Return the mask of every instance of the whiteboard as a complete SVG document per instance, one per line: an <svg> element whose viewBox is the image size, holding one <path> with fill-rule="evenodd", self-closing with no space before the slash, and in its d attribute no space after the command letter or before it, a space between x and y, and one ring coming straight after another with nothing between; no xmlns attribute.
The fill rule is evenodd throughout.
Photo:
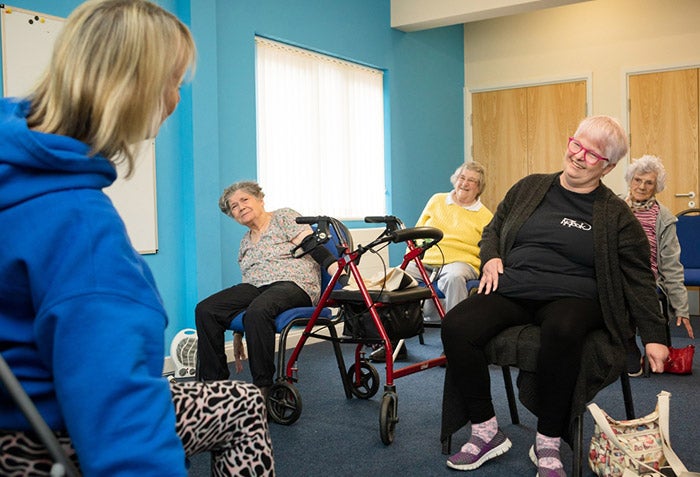
<svg viewBox="0 0 700 477"><path fill-rule="evenodd" d="M2 62L3 96L23 97L27 94L39 78L44 69L49 63L55 39L63 24L65 19L0 4L0 28L2 32ZM157 252L157 228L155 158L155 142L151 140L139 148L134 175L129 180L124 179L124 168L118 167L119 178L104 191L111 199L125 223L130 238L135 249L144 254Z"/></svg>

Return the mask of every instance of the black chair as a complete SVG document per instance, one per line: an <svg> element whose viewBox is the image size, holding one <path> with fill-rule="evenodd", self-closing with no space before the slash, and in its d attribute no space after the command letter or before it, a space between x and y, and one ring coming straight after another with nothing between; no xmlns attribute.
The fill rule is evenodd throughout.
<svg viewBox="0 0 700 477"><path fill-rule="evenodd" d="M697 240L700 235L700 209L695 208L682 211L677 214L678 221L676 224L676 230L681 249L681 253L680 260L684 267L685 279L685 285L688 287L696 287L700 286L700 241Z"/></svg>
<svg viewBox="0 0 700 477"><path fill-rule="evenodd" d="M670 326L671 326L669 310L669 301L667 296L663 290L659 287L657 287L657 293L661 312L666 321L666 339L668 343L671 343L671 333ZM651 369L649 360L644 356L643 360L642 369L642 373L643 377L648 378L651 376ZM635 347L636 345L636 339L635 341Z"/></svg>
<svg viewBox="0 0 700 477"><path fill-rule="evenodd" d="M501 366L512 424L520 424L514 389L510 371L510 367L516 367L521 371L518 377L519 397L522 403L533 412L536 405L534 392L529 392L523 385L525 380L530 379L533 383L537 365L537 357L540 345L540 327L535 325L524 325L507 328L490 341L485 350L489 363ZM582 476L582 463L585 450L583 443L583 422L584 404L578 414L572 417L572 423L568 435L562 436L571 444L573 451L573 476L578 477ZM607 333L602 330L596 330L589 334L584 345L582 364L582 368L588 363L595 365L600 361L596 357L601 355L610 344ZM451 425L463 418L453 413L455 409L450 409L451 395L450 387L446 379L443 407L442 434L443 454L447 455L451 453L451 435L444 430ZM624 368L621 374L616 375L611 372L601 386L605 387L620 379L626 415L629 420L635 416L629 378ZM586 389L579 389L581 378L574 393L585 398L586 403L593 399L595 395L587 395Z"/></svg>

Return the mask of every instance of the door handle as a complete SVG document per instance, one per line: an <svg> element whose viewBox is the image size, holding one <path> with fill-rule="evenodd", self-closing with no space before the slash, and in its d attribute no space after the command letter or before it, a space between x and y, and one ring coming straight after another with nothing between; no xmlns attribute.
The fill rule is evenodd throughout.
<svg viewBox="0 0 700 477"><path fill-rule="evenodd" d="M691 199L695 198L696 194L694 191L692 191L688 193L679 194L675 194L675 197L687 197Z"/></svg>

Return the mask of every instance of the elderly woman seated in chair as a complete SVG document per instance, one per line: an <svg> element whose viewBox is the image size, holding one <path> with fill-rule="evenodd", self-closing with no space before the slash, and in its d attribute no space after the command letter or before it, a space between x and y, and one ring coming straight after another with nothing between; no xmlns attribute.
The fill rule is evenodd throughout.
<svg viewBox="0 0 700 477"><path fill-rule="evenodd" d="M415 226L431 226L440 229L444 235L438 246L428 249L422 259L423 264L439 272L435 279L439 288L445 295L445 312L447 312L468 296L467 281L478 279L480 266L479 245L483 230L493 217L492 212L482 204L480 197L486 184L485 169L479 162L472 161L460 165L451 176L450 180L454 188L451 192L434 194L429 200ZM411 262L405 270L420 281L421 276L415 263ZM432 301L426 300L426 305L432 305Z"/></svg>
<svg viewBox="0 0 700 477"><path fill-rule="evenodd" d="M313 306L320 297L320 265L332 274L337 268L336 259L324 246L316 247L310 225L296 223L296 217L301 215L288 207L269 212L265 210L263 191L257 183L250 181L236 182L224 190L219 202L221 211L249 229L241 240L238 258L243 282L218 292L201 301L196 307L195 318L198 337L198 350L197 379L204 381L228 379L229 373L224 346L224 335L234 317L243 311L246 312L243 320L250 358L249 363L254 384L260 388L265 396L273 381L274 373L275 317L290 308ZM238 373L242 370L241 359L245 359L241 334L237 332L234 336L234 356ZM292 250L298 247L310 252L297 259Z"/></svg>
<svg viewBox="0 0 700 477"><path fill-rule="evenodd" d="M668 300L668 310L678 326L684 326L689 337L694 339L694 334L689 317L688 293L684 283L684 271L680 259L681 250L676 231L676 224L678 220L673 213L656 199L656 193L664 191L666 182L666 171L660 159L652 155L644 155L631 163L625 174L625 178L629 188L629 192L625 200L641 224L649 240L651 252L650 259L651 265L658 287ZM633 337L630 343L630 360L628 364L628 371L632 377L642 374L639 350Z"/></svg>
<svg viewBox="0 0 700 477"><path fill-rule="evenodd" d="M455 386L463 413L472 424L470 440L446 462L449 467L460 470L473 470L495 457L508 451L512 444L498 426L491 396L488 363L484 350L490 340L506 328L533 323L542 328L534 388L538 420L534 447L530 447L530 457L538 469L538 476L565 476L559 453L560 439L568 430L572 415L583 413L585 397L574 393L579 375L585 338L589 332L599 329L607 330L611 345L604 363L619 377L625 361L625 342L632 333L627 315L634 316L653 370L661 373L668 353L664 320L659 311L653 275L649 266L649 244L644 232L627 205L600 181L628 151L625 131L615 119L605 116L585 118L568 142L561 173L529 175L513 186L498 207L494 218L484 231L481 243L482 276L478 292L449 311L442 322L442 338L448 362L446 381ZM587 388L600 386L602 379L587 381Z"/></svg>

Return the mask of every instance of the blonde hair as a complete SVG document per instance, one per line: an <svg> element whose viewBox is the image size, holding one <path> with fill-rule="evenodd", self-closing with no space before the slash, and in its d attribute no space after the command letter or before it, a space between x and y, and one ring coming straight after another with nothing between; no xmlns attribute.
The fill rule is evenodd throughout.
<svg viewBox="0 0 700 477"><path fill-rule="evenodd" d="M134 170L134 154L130 146L154 135L154 124L159 125L165 114L164 94L169 86L183 78L175 78L179 73L194 69L196 49L189 29L171 13L147 0L92 0L82 4L70 15L56 41L50 64L36 88L29 96L31 106L27 121L29 127L45 132L72 137L89 145L91 155L101 154L114 163L127 161L127 176Z"/></svg>

